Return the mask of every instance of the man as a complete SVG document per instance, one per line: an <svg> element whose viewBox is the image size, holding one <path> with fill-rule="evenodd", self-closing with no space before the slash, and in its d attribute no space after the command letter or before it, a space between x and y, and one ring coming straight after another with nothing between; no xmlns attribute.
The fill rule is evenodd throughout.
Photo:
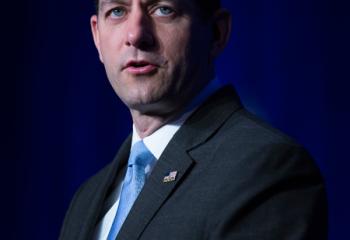
<svg viewBox="0 0 350 240"><path fill-rule="evenodd" d="M286 136L250 114L242 107L232 87L220 85L215 77L214 60L224 48L229 38L231 23L230 14L220 7L220 1L181 0L100 0L97 4L97 14L90 19L95 44L109 80L116 93L129 109L133 120L133 131L121 147L114 161L81 186L71 203L62 228L60 239L116 239L120 240L149 239L238 239L274 239L278 240L327 239L327 211L323 181L318 170L305 150Z"/></svg>

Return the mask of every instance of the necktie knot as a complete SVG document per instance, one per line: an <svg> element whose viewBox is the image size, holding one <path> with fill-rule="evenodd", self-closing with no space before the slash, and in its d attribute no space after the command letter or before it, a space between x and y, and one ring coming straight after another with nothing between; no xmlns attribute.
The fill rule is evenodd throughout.
<svg viewBox="0 0 350 240"><path fill-rule="evenodd" d="M130 155L129 159L128 164L129 167L135 165L137 165L141 167L146 168L146 166L151 165L154 161L155 157L153 155L148 149L143 142L144 141L138 141L132 146Z"/></svg>

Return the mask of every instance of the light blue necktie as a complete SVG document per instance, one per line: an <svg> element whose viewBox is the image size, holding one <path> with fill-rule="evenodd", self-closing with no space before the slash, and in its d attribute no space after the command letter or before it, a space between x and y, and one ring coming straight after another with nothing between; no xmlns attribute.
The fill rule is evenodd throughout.
<svg viewBox="0 0 350 240"><path fill-rule="evenodd" d="M143 141L139 141L132 146L131 151L128 162L128 166L126 174L123 182L118 209L108 236L106 240L115 240L118 233L128 214L138 195L141 191L146 179L146 174L145 169L147 166L152 167L154 164L156 159L143 143Z"/></svg>

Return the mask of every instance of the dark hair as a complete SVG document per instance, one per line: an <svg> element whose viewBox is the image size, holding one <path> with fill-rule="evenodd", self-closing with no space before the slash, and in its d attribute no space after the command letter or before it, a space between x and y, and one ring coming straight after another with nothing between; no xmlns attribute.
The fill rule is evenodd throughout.
<svg viewBox="0 0 350 240"><path fill-rule="evenodd" d="M221 6L221 1L219 0L194 0L196 5L198 6L200 11L199 11L202 16L206 19L212 16L216 10L218 10ZM94 0L96 12L98 12L99 4L99 0Z"/></svg>

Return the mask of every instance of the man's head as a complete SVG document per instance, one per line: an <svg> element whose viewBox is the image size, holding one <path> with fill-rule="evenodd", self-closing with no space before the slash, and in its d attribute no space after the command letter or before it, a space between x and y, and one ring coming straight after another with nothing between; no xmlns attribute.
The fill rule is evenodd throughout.
<svg viewBox="0 0 350 240"><path fill-rule="evenodd" d="M98 0L98 14L91 17L91 25L96 46L101 60L105 66L108 78L116 93L129 108L148 115L166 115L178 111L214 77L214 59L227 43L230 31L230 16L228 12L220 8L220 1L180 0Z"/></svg>

